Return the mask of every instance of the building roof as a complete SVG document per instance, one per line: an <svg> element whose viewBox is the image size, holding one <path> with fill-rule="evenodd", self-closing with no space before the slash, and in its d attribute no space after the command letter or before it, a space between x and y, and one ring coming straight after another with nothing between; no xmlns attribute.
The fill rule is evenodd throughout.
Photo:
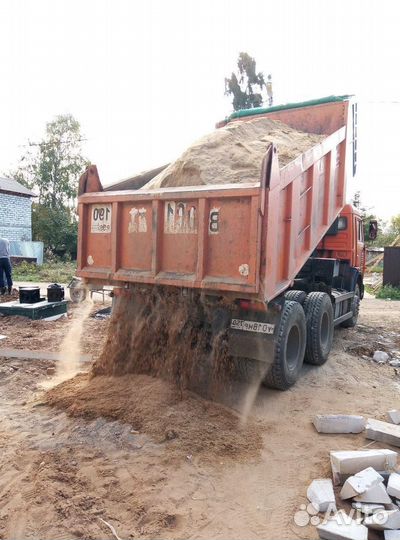
<svg viewBox="0 0 400 540"><path fill-rule="evenodd" d="M27 197L36 197L37 195L21 184L14 179L4 178L0 178L0 192L5 192L11 194L19 195Z"/></svg>

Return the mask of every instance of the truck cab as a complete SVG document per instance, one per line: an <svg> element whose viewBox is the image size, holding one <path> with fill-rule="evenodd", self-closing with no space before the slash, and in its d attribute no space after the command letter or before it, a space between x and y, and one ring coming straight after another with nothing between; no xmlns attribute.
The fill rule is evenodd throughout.
<svg viewBox="0 0 400 540"><path fill-rule="evenodd" d="M360 212L350 204L346 204L340 214L324 237L318 245L317 249L319 256L335 258L342 261L346 261L349 265L358 269L362 276L365 270L365 254L364 233L363 220Z"/></svg>

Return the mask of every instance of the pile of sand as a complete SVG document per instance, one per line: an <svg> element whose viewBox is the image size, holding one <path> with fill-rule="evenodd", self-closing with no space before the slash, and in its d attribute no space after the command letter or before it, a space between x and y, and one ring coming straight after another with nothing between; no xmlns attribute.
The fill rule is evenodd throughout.
<svg viewBox="0 0 400 540"><path fill-rule="evenodd" d="M262 424L251 419L243 426L239 415L220 404L211 402L198 397L190 392L180 393L175 385L159 379L144 375L127 375L119 377L100 376L91 378L87 375L79 375L47 392L46 397L48 404L61 409L70 415L89 418L104 417L130 424L135 430L150 436L158 443L167 443L170 450L182 457L190 454L194 456L201 455L206 460L225 458L245 459L257 457L262 447Z"/></svg>
<svg viewBox="0 0 400 540"><path fill-rule="evenodd" d="M191 146L175 161L150 181L141 189L155 189L169 187L191 186L209 184L217 184L259 182L262 160L270 144L274 143L277 147L280 166L284 166L304 152L320 142L325 136L298 131L281 122L267 118L260 118L249 121L235 121L203 137Z"/></svg>

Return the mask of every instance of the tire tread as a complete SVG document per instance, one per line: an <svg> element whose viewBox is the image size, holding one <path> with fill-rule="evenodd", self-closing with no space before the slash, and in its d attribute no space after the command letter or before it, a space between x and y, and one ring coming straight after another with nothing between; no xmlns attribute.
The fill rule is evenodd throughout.
<svg viewBox="0 0 400 540"><path fill-rule="evenodd" d="M281 390L285 390L292 386L294 382L288 380L285 373L280 357L282 347L285 341L286 321L291 317L294 310L303 310L302 306L297 302L287 300L285 302L281 319L279 326L278 334L275 339L276 343L275 347L273 363L266 375L263 381L263 384L268 387Z"/></svg>
<svg viewBox="0 0 400 540"><path fill-rule="evenodd" d="M307 337L305 356L305 362L314 365L323 365L328 358L321 355L320 344L320 334L315 330L319 320L321 308L328 298L330 303L329 297L326 293L316 292L312 292L308 294L304 304L304 309L306 317ZM331 331L333 332L333 312L331 319L332 323L332 327Z"/></svg>

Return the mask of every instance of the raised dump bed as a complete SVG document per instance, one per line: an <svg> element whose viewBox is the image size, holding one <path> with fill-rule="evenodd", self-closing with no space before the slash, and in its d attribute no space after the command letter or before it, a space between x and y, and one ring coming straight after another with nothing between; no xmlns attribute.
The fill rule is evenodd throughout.
<svg viewBox="0 0 400 540"><path fill-rule="evenodd" d="M108 284L145 283L201 289L217 293L232 293L241 297L270 301L289 287L341 210L345 201L346 169L346 153L353 150L353 103L350 97L346 96L263 110L236 113L219 125L267 116L285 123L292 128L327 136L317 144L281 168L276 146L270 143L259 165L260 182L210 185L173 188L109 191L103 191L95 166L91 166L81 180L79 203L79 232L78 275L89 280Z"/></svg>

